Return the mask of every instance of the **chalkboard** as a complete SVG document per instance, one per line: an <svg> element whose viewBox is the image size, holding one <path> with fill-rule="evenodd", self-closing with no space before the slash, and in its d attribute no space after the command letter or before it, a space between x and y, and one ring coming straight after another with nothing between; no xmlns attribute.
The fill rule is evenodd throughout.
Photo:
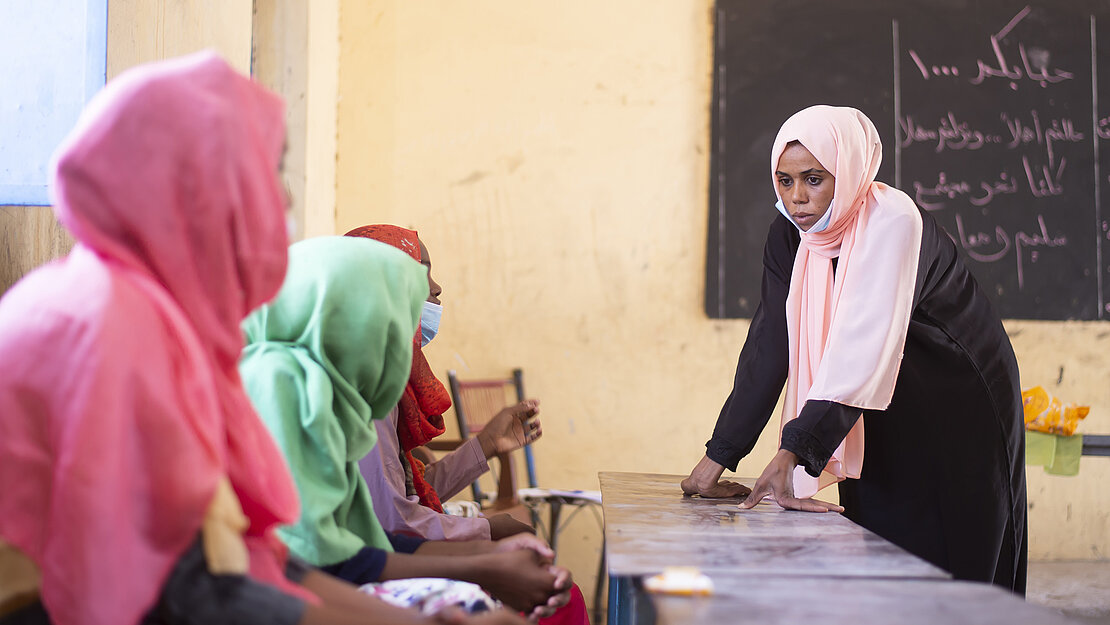
<svg viewBox="0 0 1110 625"><path fill-rule="evenodd" d="M877 125L885 146L878 179L904 190L940 223L963 253L965 262L1005 319L1110 319L1110 211L1102 208L1110 199L1110 1L1046 0L1034 3L1005 0L842 0L834 3L799 0L717 0L716 15L706 302L708 316L718 318L751 317L758 303L763 245L769 224L777 214L769 170L769 152L780 124L793 113L812 104L850 105L865 112Z"/></svg>

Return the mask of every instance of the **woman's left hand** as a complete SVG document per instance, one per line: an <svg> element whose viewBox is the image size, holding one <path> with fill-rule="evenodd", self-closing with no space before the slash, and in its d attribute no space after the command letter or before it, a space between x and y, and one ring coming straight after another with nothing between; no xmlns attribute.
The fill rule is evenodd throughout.
<svg viewBox="0 0 1110 625"><path fill-rule="evenodd" d="M786 509L814 512L843 512L843 507L814 499L799 499L794 496L793 487L793 474L799 460L794 453L780 449L758 479L746 500L739 504L740 509L750 509L760 502L766 495L771 495L779 505Z"/></svg>

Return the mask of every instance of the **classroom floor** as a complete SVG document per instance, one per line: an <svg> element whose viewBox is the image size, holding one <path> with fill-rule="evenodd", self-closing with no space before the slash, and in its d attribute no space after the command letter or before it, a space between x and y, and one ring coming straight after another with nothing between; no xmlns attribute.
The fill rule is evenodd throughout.
<svg viewBox="0 0 1110 625"><path fill-rule="evenodd" d="M1055 609L1076 620L1077 624L1094 625L1110 625L1110 560L1094 561L1042 561L1029 563L1027 590L1027 601Z"/></svg>

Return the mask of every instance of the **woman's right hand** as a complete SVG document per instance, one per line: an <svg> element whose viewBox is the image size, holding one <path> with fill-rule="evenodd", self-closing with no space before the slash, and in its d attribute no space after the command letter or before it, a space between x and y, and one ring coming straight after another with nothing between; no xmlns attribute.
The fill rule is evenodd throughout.
<svg viewBox="0 0 1110 625"><path fill-rule="evenodd" d="M746 497L751 493L751 489L739 483L727 480L719 480L725 468L704 455L702 460L695 466L688 477L682 480L681 487L685 495L697 495L707 498L733 498Z"/></svg>

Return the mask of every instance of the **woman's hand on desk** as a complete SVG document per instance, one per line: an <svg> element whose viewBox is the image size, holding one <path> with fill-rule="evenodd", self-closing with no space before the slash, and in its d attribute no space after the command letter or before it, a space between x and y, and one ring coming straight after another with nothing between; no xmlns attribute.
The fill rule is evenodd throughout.
<svg viewBox="0 0 1110 625"><path fill-rule="evenodd" d="M743 497L752 492L749 488L736 482L720 479L725 467L704 456L688 477L682 480L681 487L685 495L697 495L707 498L722 498Z"/></svg>
<svg viewBox="0 0 1110 625"><path fill-rule="evenodd" d="M741 509L751 509L767 495L771 495L779 505L786 509L814 512L843 512L843 507L814 499L799 499L794 496L793 487L793 474L799 460L794 453L786 450L779 450L758 479L747 499L739 505Z"/></svg>

